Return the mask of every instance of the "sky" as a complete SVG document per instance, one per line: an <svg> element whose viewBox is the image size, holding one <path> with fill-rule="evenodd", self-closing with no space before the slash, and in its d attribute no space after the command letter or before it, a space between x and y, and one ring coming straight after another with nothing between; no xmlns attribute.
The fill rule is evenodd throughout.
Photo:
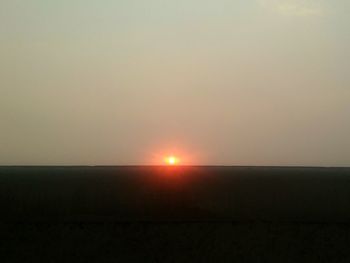
<svg viewBox="0 0 350 263"><path fill-rule="evenodd" d="M0 165L124 165L161 163L163 157L170 154L177 155L183 164L216 165L296 165L319 166L350 166L350 15L350 2L346 0L183 0L60 0L0 0Z"/></svg>

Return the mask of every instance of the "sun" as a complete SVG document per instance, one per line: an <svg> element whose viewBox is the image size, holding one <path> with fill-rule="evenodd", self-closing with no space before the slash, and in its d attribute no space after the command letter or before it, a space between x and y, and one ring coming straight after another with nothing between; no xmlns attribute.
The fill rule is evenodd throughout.
<svg viewBox="0 0 350 263"><path fill-rule="evenodd" d="M179 164L180 161L179 160L176 156L171 155L166 157L165 156L164 160L167 165L174 166L178 164Z"/></svg>

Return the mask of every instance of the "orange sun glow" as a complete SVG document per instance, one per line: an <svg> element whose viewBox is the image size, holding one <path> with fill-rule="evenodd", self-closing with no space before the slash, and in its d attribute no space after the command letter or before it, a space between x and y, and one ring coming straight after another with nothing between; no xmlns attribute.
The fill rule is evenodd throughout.
<svg viewBox="0 0 350 263"><path fill-rule="evenodd" d="M180 161L179 160L176 156L169 156L164 159L164 160L167 165L169 165L173 166L179 164Z"/></svg>

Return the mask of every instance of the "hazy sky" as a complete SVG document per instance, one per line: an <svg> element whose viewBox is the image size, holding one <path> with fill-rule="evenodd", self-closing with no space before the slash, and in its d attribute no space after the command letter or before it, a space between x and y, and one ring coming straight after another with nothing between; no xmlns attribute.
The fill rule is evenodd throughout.
<svg viewBox="0 0 350 263"><path fill-rule="evenodd" d="M350 166L350 1L346 0L94 0L0 0L0 164L152 164L162 162L162 154L178 154L185 164L300 165Z"/></svg>

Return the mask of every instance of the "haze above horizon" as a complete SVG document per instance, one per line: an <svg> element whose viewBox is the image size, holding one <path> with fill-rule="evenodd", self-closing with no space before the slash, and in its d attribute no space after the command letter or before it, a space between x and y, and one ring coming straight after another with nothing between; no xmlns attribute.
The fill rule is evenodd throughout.
<svg viewBox="0 0 350 263"><path fill-rule="evenodd" d="M124 0L53 1L41 0L30 1L2 0L0 6L0 165L95 165L162 164L165 157L174 155L185 165L248 165L279 166L283 165L320 166L350 166L350 16L350 2L345 0L252 0L246 1L212 0L152 0L146 1Z"/></svg>

